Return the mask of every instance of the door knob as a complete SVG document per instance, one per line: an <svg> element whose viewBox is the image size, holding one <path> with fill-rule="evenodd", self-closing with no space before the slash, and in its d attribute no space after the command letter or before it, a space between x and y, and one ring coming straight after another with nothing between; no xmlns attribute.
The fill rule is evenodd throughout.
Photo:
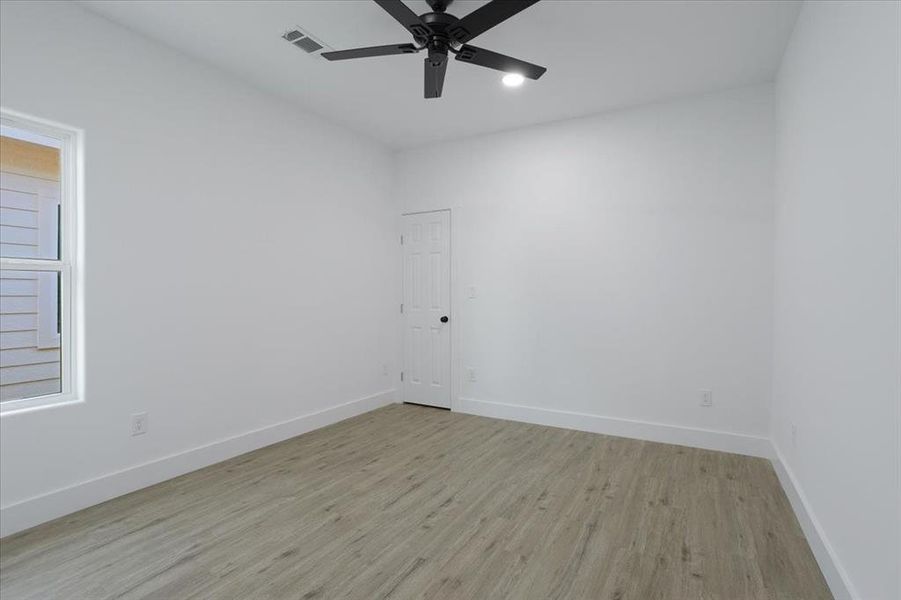
<svg viewBox="0 0 901 600"><path fill-rule="evenodd" d="M448 316L442 316L440 319L441 322L443 323L447 323L449 319L448 320Z"/></svg>

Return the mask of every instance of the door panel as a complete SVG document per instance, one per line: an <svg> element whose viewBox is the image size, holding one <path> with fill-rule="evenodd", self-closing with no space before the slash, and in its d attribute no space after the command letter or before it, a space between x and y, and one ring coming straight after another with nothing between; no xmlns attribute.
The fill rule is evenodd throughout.
<svg viewBox="0 0 901 600"><path fill-rule="evenodd" d="M451 391L450 385L450 214L447 210L403 216L404 288L403 292L404 362L404 400L408 402L450 408ZM442 317L448 317L447 322L442 322Z"/></svg>

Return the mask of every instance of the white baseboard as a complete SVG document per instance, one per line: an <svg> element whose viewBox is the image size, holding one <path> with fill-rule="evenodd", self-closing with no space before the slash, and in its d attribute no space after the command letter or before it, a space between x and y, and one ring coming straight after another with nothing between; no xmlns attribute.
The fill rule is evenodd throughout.
<svg viewBox="0 0 901 600"><path fill-rule="evenodd" d="M772 461L775 471L798 519L810 547L835 599L840 600L854 600L860 598L817 519L810 507L802 488L778 447L774 444Z"/></svg>
<svg viewBox="0 0 901 600"><path fill-rule="evenodd" d="M537 424L630 438L727 452L757 457L772 458L772 446L768 438L735 433L600 416L595 415L464 398L459 398L454 410L469 414Z"/></svg>
<svg viewBox="0 0 901 600"><path fill-rule="evenodd" d="M391 389L376 394L198 447L31 498L0 508L0 538L128 493L299 435L395 402L395 390Z"/></svg>

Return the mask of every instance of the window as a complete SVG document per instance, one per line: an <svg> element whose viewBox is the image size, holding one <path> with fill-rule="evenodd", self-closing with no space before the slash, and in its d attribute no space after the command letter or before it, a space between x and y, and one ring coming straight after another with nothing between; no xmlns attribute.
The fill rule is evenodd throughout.
<svg viewBox="0 0 901 600"><path fill-rule="evenodd" d="M0 412L77 400L78 380L76 334L76 293L78 285L76 229L80 140L79 131L3 110L0 114Z"/></svg>

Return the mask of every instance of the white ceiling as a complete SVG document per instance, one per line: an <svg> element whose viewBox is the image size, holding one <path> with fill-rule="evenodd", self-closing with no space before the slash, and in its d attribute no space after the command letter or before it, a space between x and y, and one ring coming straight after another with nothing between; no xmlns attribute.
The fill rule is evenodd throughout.
<svg viewBox="0 0 901 600"><path fill-rule="evenodd" d="M335 49L413 41L405 30L371 0L240 1L86 0L82 4L110 19L235 74L257 86L293 100L301 106L394 147L405 147L600 112L605 110L773 80L800 6L795 0L633 1L584 1L544 0L477 38L473 44L547 66L548 72L538 81L528 81L518 90L501 87L499 72L450 61L442 99L422 99L423 53L330 63L296 49L279 36L297 24ZM457 0L447 12L461 17L485 2ZM419 15L429 10L424 0L406 0Z"/></svg>

